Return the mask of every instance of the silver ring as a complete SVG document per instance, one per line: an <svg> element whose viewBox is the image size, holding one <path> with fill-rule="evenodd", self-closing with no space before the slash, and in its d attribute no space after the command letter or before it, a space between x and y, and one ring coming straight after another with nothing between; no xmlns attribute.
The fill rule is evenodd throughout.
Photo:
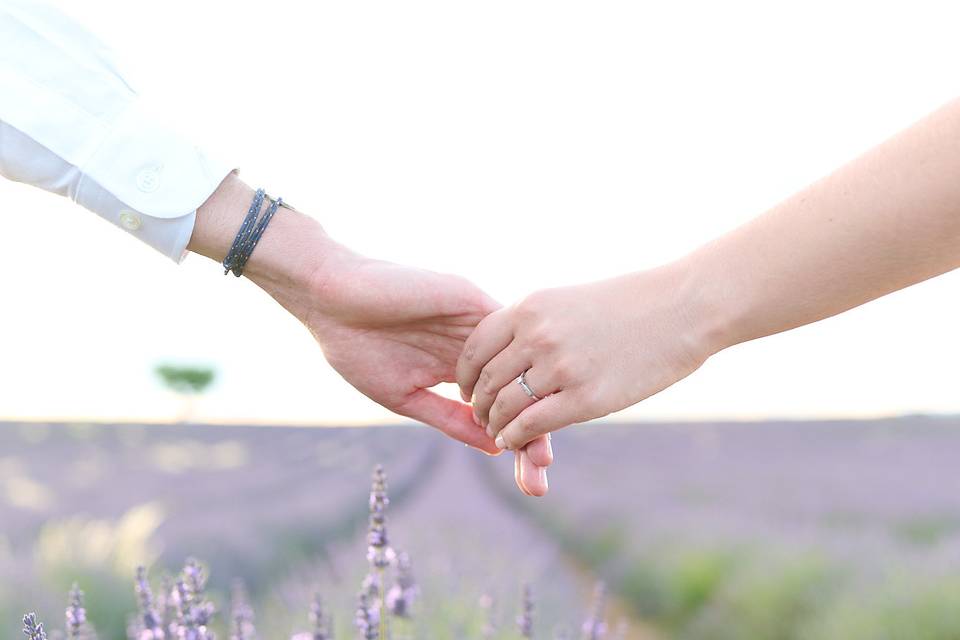
<svg viewBox="0 0 960 640"><path fill-rule="evenodd" d="M517 384L519 384L524 391L531 399L538 402L541 398L536 395L527 382L525 377L527 372L528 371L524 371L516 380Z"/></svg>

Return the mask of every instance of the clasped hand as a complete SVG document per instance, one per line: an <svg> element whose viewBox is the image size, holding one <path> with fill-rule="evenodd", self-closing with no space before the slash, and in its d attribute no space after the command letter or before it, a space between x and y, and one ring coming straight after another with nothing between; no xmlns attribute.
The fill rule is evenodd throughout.
<svg viewBox="0 0 960 640"><path fill-rule="evenodd" d="M607 415L643 400L694 372L712 352L707 341L700 338L693 315L682 301L683 270L670 266L585 285L538 291L513 306L497 310L485 317L467 340L457 364L456 376L464 401L472 400L476 418L500 449L521 451L536 439L566 426ZM526 389L518 380L523 373Z"/></svg>

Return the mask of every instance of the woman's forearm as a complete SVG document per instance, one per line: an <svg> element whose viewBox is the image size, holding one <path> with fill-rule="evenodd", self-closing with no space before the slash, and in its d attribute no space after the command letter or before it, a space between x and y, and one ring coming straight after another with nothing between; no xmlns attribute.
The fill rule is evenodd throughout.
<svg viewBox="0 0 960 640"><path fill-rule="evenodd" d="M953 102L742 227L702 247L684 260L690 275L687 291L694 311L703 321L705 334L715 350L817 321L960 266L960 100Z"/></svg>
<svg viewBox="0 0 960 640"><path fill-rule="evenodd" d="M749 223L669 265L590 284L538 292L486 318L467 341L456 375L465 399L472 396L480 421L501 448L517 449L541 434L617 411L653 395L695 371L710 355L735 344L811 323L960 266L960 100L949 105ZM521 373L525 387L515 383Z"/></svg>

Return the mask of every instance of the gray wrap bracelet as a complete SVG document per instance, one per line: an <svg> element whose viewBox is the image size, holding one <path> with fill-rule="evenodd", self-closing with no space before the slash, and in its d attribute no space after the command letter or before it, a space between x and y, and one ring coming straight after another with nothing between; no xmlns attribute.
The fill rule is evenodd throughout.
<svg viewBox="0 0 960 640"><path fill-rule="evenodd" d="M283 204L282 197L275 200L268 197L263 189L258 189L255 194L247 213L235 238L223 262L224 275L232 271L236 277L240 277L247 262L269 223L279 207ZM262 205L265 198L270 200L270 204L263 216L259 216Z"/></svg>

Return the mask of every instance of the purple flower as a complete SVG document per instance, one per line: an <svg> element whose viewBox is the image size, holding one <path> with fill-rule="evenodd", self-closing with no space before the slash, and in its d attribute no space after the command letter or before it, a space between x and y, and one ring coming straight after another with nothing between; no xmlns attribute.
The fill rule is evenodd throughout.
<svg viewBox="0 0 960 640"><path fill-rule="evenodd" d="M361 592L358 598L358 603L355 618L355 625L358 631L358 637L362 640L376 640L379 635L379 624L380 620L378 608L370 606L370 602L366 593Z"/></svg>
<svg viewBox="0 0 960 640"><path fill-rule="evenodd" d="M83 603L83 591L81 591L76 583L74 583L69 594L69 601L68 606L65 612L66 624L66 638L69 640L83 640L92 636L91 630L87 624L87 618L85 609Z"/></svg>
<svg viewBox="0 0 960 640"><path fill-rule="evenodd" d="M533 638L533 613L534 607L532 597L532 592L529 584L524 584L521 606L521 613L517 619L518 630L523 638Z"/></svg>
<svg viewBox="0 0 960 640"><path fill-rule="evenodd" d="M30 640L48 640L42 624L39 621L36 613L29 613L23 617L23 634Z"/></svg>
<svg viewBox="0 0 960 640"><path fill-rule="evenodd" d="M582 635L582 640L602 640L606 634L607 630L607 625L604 619L604 610L606 602L606 589L603 582L598 582L594 591L593 605L590 614L581 627Z"/></svg>
<svg viewBox="0 0 960 640"><path fill-rule="evenodd" d="M316 594L311 604L309 617L313 630L313 640L332 640L332 626L329 619L324 615L322 601L320 595Z"/></svg>
<svg viewBox="0 0 960 640"><path fill-rule="evenodd" d="M291 640L332 640L332 621L329 616L325 616L321 597L319 594L315 594L310 607L309 617L311 625L311 632L306 632L298 633L291 637Z"/></svg>
<svg viewBox="0 0 960 640"><path fill-rule="evenodd" d="M367 537L368 549L367 557L372 569L379 571L390 565L395 558L395 553L390 547L386 527L386 520L385 511L389 501L387 494L386 475L381 465L377 465L374 472L369 502L369 524Z"/></svg>
<svg viewBox="0 0 960 640"><path fill-rule="evenodd" d="M231 621L230 640L255 640L257 636L253 621L254 615L252 608L249 603L245 587L241 581L237 580L233 585L231 599Z"/></svg>
<svg viewBox="0 0 960 640"><path fill-rule="evenodd" d="M171 634L180 640L215 640L215 634L209 630L209 625L215 611L213 605L205 599L204 591L206 582L206 578L202 568L196 560L188 559L180 578L176 583L170 595L171 602L175 612L175 620L170 624Z"/></svg>
<svg viewBox="0 0 960 640"><path fill-rule="evenodd" d="M138 615L130 634L131 640L163 640L165 636L162 621L155 606L152 592L149 585L145 568L141 566L137 568L135 579L135 591L138 603Z"/></svg>
<svg viewBox="0 0 960 640"><path fill-rule="evenodd" d="M396 582L386 594L386 605L389 611L395 616L405 618L411 617L413 603L419 593L418 587L413 576L409 555L405 552L401 552L397 557L397 573Z"/></svg>

